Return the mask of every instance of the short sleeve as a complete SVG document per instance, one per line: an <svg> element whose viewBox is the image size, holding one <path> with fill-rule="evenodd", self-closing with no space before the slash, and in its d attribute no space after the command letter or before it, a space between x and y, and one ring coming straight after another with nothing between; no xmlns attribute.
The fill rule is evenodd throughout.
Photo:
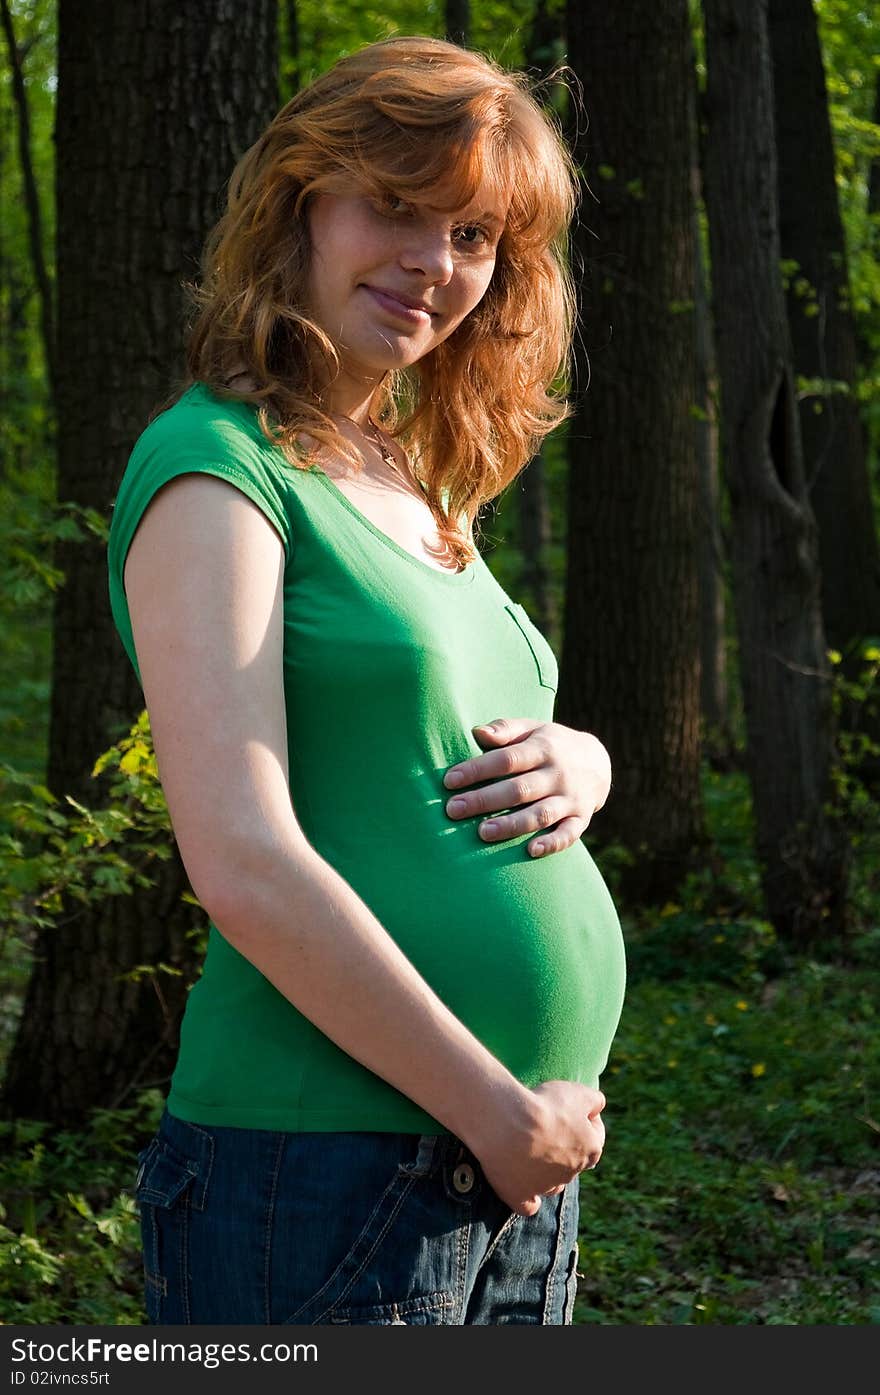
<svg viewBox="0 0 880 1395"><path fill-rule="evenodd" d="M113 504L107 554L108 579L111 611L122 642L139 678L123 581L125 561L138 524L157 491L174 478L189 473L211 474L228 482L240 490L263 512L282 540L286 566L291 560L293 548L287 492L280 466L274 462L272 448L264 441L255 417L246 404L225 402L197 385L148 425L134 444Z"/></svg>

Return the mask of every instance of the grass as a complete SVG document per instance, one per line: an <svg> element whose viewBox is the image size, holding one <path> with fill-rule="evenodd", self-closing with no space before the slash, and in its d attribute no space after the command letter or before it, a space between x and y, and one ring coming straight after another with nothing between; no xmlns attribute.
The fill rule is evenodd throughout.
<svg viewBox="0 0 880 1395"><path fill-rule="evenodd" d="M837 969L806 963L748 996L726 982L638 980L632 987L604 1086L608 1098L606 1154L597 1171L582 1178L580 1285L574 1321L609 1324L846 1324L880 1322L880 1127L875 1118L879 1054L875 1026L876 976L871 969Z"/></svg>
<svg viewBox="0 0 880 1395"><path fill-rule="evenodd" d="M622 918L628 951L629 983L623 1016L605 1076L607 1145L600 1167L582 1178L580 1278L575 1323L654 1325L836 1325L880 1323L880 1038L877 1033L878 979L877 880L880 873L876 834L863 839L853 887L853 903L867 909L846 962L787 957L760 916L757 873L751 854L748 792L741 776L706 773L704 781L709 825L724 862L723 876L692 878L682 904Z"/></svg>

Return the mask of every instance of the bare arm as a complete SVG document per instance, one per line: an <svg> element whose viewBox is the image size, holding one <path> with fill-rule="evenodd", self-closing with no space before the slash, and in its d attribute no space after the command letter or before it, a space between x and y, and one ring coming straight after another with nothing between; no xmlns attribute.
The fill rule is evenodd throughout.
<svg viewBox="0 0 880 1395"><path fill-rule="evenodd" d="M592 1134L573 1161L570 1139L564 1159L547 1156L548 1102L521 1084L441 1002L351 886L309 844L294 813L289 788L283 678L282 543L269 521L239 490L213 476L182 475L160 490L142 518L125 562L125 586L159 771L180 853L193 889L219 930L270 982L339 1047L410 1098L466 1142L481 1160L504 1138L507 1149L518 1139L522 1154L551 1186L578 1172L597 1151ZM577 1097L578 1118L603 1097L585 1087L564 1082ZM509 1203L527 1215L538 1207L516 1197Z"/></svg>

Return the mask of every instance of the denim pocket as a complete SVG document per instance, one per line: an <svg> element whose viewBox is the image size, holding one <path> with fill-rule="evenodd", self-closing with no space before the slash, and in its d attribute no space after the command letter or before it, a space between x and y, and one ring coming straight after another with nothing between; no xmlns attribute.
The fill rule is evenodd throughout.
<svg viewBox="0 0 880 1395"><path fill-rule="evenodd" d="M524 607L509 600L505 605L505 609L520 631L534 659L540 684L555 692L558 685L558 665L554 652L546 639L538 628L530 619Z"/></svg>
<svg viewBox="0 0 880 1395"><path fill-rule="evenodd" d="M189 1209L195 1184L199 1183L203 1193L208 1181L201 1159L186 1156L158 1135L137 1155L139 1165L134 1195L140 1209L145 1307L149 1324L189 1321L189 1289L188 1256Z"/></svg>
<svg viewBox="0 0 880 1395"><path fill-rule="evenodd" d="M341 1307L334 1308L325 1320L330 1324L355 1325L441 1325L448 1322L451 1311L455 1306L455 1297L450 1291L439 1291L388 1304Z"/></svg>

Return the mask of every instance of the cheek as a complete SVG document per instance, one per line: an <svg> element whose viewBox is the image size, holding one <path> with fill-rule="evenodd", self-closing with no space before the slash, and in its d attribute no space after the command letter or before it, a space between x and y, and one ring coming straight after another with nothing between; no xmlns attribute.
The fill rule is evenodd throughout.
<svg viewBox="0 0 880 1395"><path fill-rule="evenodd" d="M487 266L483 265L469 269L461 284L458 305L457 323L460 323L483 299L491 283L495 263Z"/></svg>

